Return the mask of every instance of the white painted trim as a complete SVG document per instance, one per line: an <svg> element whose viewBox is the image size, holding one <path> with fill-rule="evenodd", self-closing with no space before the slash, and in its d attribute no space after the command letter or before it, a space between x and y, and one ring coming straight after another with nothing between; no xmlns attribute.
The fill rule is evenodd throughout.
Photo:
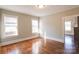
<svg viewBox="0 0 79 59"><path fill-rule="evenodd" d="M64 39L60 39L54 38L47 37L47 39L55 40L56 41L64 43Z"/></svg>
<svg viewBox="0 0 79 59"><path fill-rule="evenodd" d="M16 40L9 41L0 43L0 46L4 46L10 44L11 44L22 41L27 40L38 37L39 36L32 36L30 37L24 38Z"/></svg>
<svg viewBox="0 0 79 59"><path fill-rule="evenodd" d="M64 43L64 39L60 39L48 37L45 38L48 39L56 41L63 43ZM43 36L42 38L44 38Z"/></svg>

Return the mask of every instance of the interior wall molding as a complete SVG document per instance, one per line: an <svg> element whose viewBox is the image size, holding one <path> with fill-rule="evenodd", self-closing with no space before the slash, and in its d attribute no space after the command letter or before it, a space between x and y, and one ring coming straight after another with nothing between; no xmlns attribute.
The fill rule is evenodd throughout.
<svg viewBox="0 0 79 59"><path fill-rule="evenodd" d="M15 43L20 42L26 40L35 39L33 38L38 38L40 36L35 35L37 36L33 36L29 37L16 40L9 41L5 42L1 42L0 45L1 46L3 46Z"/></svg>
<svg viewBox="0 0 79 59"><path fill-rule="evenodd" d="M63 43L64 43L64 39L60 39L49 37L44 38L42 35L41 38L46 39L48 39L56 41Z"/></svg>

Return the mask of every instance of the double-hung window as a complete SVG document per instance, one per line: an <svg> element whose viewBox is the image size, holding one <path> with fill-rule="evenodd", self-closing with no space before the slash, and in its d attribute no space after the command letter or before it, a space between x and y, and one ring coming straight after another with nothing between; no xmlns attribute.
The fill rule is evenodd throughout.
<svg viewBox="0 0 79 59"><path fill-rule="evenodd" d="M38 33L39 29L38 30L39 23L38 25L38 20L32 20L32 33Z"/></svg>
<svg viewBox="0 0 79 59"><path fill-rule="evenodd" d="M3 28L4 32L3 30L3 36L6 37L18 35L18 27L17 29L18 25L17 22L18 24L18 18L16 16L4 15L3 18Z"/></svg>
<svg viewBox="0 0 79 59"><path fill-rule="evenodd" d="M71 21L65 21L65 31L71 31Z"/></svg>

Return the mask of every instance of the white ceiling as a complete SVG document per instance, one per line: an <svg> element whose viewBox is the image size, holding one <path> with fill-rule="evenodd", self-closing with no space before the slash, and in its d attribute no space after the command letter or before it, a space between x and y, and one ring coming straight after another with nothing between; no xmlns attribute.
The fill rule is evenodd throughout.
<svg viewBox="0 0 79 59"><path fill-rule="evenodd" d="M27 14L41 17L42 16L44 16L56 13L68 10L74 8L79 7L79 5L48 5L44 8L43 9L35 8L35 6L33 5L0 5L0 9L1 8L8 10L14 11Z"/></svg>

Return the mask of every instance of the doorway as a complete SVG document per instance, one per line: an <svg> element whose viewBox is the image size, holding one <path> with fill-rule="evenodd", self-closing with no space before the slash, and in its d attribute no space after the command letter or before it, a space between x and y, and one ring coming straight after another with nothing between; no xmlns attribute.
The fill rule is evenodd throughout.
<svg viewBox="0 0 79 59"><path fill-rule="evenodd" d="M76 51L74 41L74 28L76 25L76 17L74 16L68 16L70 17L65 17L64 20L64 34L65 42L64 46L65 50L64 52L70 54L71 53L75 53Z"/></svg>

